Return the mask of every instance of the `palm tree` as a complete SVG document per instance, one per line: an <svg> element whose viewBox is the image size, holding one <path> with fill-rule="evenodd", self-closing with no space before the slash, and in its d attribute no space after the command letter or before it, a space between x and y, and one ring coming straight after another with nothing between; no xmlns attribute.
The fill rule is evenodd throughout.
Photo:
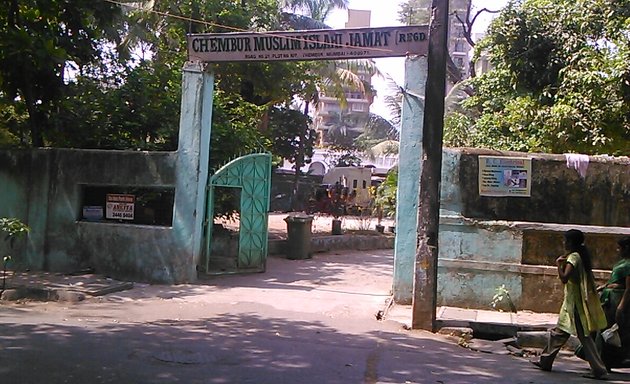
<svg viewBox="0 0 630 384"><path fill-rule="evenodd" d="M323 22L334 9L347 9L349 4L349 0L282 0L280 5L284 8L288 8L294 12L299 12L307 16L313 20Z"/></svg>
<svg viewBox="0 0 630 384"><path fill-rule="evenodd" d="M304 88L305 94L301 96L304 101L304 114L309 114L311 104L318 108L320 94L338 98L342 109L347 106L346 91L351 90L357 90L371 98L373 97L374 91L368 81L362 79L359 73L365 74L367 78L379 73L371 60L348 60L346 61L323 61L315 63L311 71L316 79L314 83L306 84ZM306 29L326 29L331 28L324 23L326 18L333 9L347 9L349 0L282 0L281 7L301 14L283 12L282 21L287 29L301 30ZM297 193L299 174L303 157L298 156L295 166L296 170L294 193Z"/></svg>

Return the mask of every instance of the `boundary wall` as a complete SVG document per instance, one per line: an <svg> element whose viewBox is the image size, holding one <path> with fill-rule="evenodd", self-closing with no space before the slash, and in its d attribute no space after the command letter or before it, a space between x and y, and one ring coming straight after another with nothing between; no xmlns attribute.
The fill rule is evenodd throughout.
<svg viewBox="0 0 630 384"><path fill-rule="evenodd" d="M214 77L201 63L189 62L183 67L181 110L177 152L155 152L61 149L0 150L0 217L16 217L30 226L31 232L10 251L5 241L0 242L0 256L12 252L16 269L44 270L54 272L73 272L88 266L93 267L97 273L116 278L159 283L182 283L197 280L196 266L200 264L208 173L212 102ZM80 220L82 212L82 185L128 187L165 187L174 189L174 203L172 225L168 227L105 222L89 222Z"/></svg>
<svg viewBox="0 0 630 384"><path fill-rule="evenodd" d="M567 166L566 156L460 148L443 150L438 270L438 305L488 309L498 286L505 286L517 308L543 312L558 312L563 286L556 277L555 258L563 253L562 233L571 228L581 229L586 235L586 244L592 252L596 277L601 281L607 279L610 269L617 259L616 242L621 236L630 234L630 159L623 157L591 156L585 178L576 170ZM496 197L480 196L478 189L478 159L479 155L526 157L532 159L531 197Z"/></svg>

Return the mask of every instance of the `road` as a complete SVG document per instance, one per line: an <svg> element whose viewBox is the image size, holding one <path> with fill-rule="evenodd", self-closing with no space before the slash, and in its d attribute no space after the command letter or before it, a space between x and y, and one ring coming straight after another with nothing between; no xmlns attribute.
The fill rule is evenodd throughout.
<svg viewBox="0 0 630 384"><path fill-rule="evenodd" d="M454 338L422 331L405 330L398 322L377 320L376 315L386 304L391 286L392 250L319 254L308 260L289 260L278 257L269 257L266 273L208 277L196 284L169 286L136 285L133 289L74 303L52 302L0 303L0 382L4 384L67 383L187 383L567 383L590 383L580 375L587 372L587 364L564 353L559 359L553 373L538 371L523 358L509 355L482 353L461 347ZM616 374L610 382L624 382L628 375Z"/></svg>

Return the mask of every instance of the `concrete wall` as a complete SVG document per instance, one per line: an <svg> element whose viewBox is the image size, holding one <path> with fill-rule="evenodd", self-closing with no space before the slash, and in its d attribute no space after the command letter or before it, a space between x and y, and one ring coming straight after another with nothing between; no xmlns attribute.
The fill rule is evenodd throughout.
<svg viewBox="0 0 630 384"><path fill-rule="evenodd" d="M87 266L94 267L97 273L140 281L171 283L192 281L196 279L196 265L200 263L205 205L205 188L207 180L213 86L214 78L199 63L188 63L183 70L182 95L178 151L173 153L58 149L0 150L0 217L16 217L30 226L31 230L27 238L21 240L11 252L15 261L14 267L59 272L71 272ZM175 189L172 226L164 227L108 222L92 222L80 221L82 208L81 193L82 185L101 186L147 187L166 187ZM0 242L0 256L8 252L6 243Z"/></svg>
<svg viewBox="0 0 630 384"><path fill-rule="evenodd" d="M82 207L81 192L83 186L175 187L175 153L159 153L54 149L38 149L29 151L0 151L0 193L5 203L0 206L0 217L17 217L32 227L27 241L20 242L14 252L15 260L21 267L59 272L67 272L90 266L101 272L121 278L143 276L149 280L171 280L174 271L178 269L175 245L171 237L172 227L142 226L114 223L94 223L80 220ZM152 257L138 258L140 248Z"/></svg>
<svg viewBox="0 0 630 384"><path fill-rule="evenodd" d="M575 169L567 167L565 155L533 154L491 151L475 149L461 149L458 175L462 206L461 214L466 217L487 220L500 220L625 227L630 226L630 158L621 158L591 156L586 175L583 179ZM530 198L498 198L478 195L478 155L513 156L527 157L532 159L532 192Z"/></svg>
<svg viewBox="0 0 630 384"><path fill-rule="evenodd" d="M576 170L567 168L564 156L491 151L474 149L445 149L443 159L438 271L438 304L488 309L498 286L505 285L518 309L551 312L558 311L562 294L562 285L557 278L554 260L563 253L562 236L567 229L576 228L585 232L587 245L593 254L593 262L597 278L604 281L616 259L616 240L630 232L630 158L591 158L586 178L581 178ZM478 155L532 157L532 196L527 198L519 197L494 197L478 196Z"/></svg>
<svg viewBox="0 0 630 384"><path fill-rule="evenodd" d="M294 187L295 175L291 174L274 172L272 175L270 210L272 212L287 212L291 211L291 201ZM309 203L309 199L313 196L316 189L322 182L323 176L315 175L302 175L299 177L298 196L298 207L305 210Z"/></svg>

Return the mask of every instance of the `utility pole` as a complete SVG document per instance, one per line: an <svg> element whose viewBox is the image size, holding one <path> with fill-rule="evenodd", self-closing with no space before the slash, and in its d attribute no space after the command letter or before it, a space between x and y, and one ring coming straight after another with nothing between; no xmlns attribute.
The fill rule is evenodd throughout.
<svg viewBox="0 0 630 384"><path fill-rule="evenodd" d="M448 30L448 0L432 0L428 55L428 77L425 95L425 107L422 144L423 152L420 182L418 216L418 238L416 251L412 308L412 328L435 331L436 319L438 246L441 170L445 90L446 84L446 73Z"/></svg>

